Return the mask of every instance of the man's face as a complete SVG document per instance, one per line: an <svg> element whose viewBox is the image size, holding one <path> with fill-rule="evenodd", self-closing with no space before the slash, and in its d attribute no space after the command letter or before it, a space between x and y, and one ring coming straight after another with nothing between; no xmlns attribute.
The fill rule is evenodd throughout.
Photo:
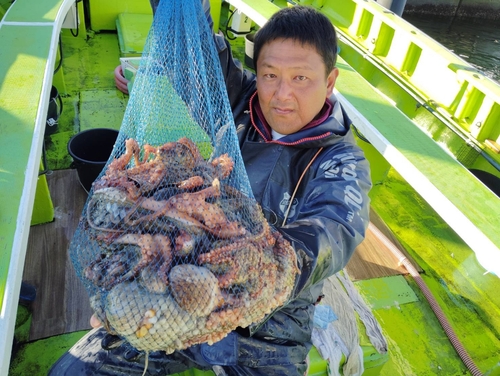
<svg viewBox="0 0 500 376"><path fill-rule="evenodd" d="M311 45L305 45L290 39L278 39L264 45L261 50L257 63L257 87L259 103L266 119L271 128L281 134L291 134L296 132L313 120L322 108L326 98L331 95L339 71L335 67L326 78L325 72L326 68L322 58L316 50Z"/></svg>

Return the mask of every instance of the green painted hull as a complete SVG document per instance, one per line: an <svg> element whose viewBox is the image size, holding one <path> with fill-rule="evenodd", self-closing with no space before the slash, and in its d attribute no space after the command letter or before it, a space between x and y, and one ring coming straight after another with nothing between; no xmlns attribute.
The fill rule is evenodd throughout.
<svg viewBox="0 0 500 376"><path fill-rule="evenodd" d="M386 26L379 26L380 12L372 2L336 1L307 1L323 10L332 20L343 35L341 39L339 91L373 123L389 123L387 131L380 126L380 132L392 133L390 127L398 127L398 116L403 116L448 150L456 165L449 161L448 185L439 188L452 190L454 175L469 186L483 206L478 205L475 221L489 223L488 228L500 228L498 198L478 182L461 176L467 168L476 168L498 175L489 160L498 161L498 156L485 142L499 138L498 87L491 85L489 81L475 78L476 73L455 61L441 64L460 74L450 79L450 73L442 74L454 83L447 86L458 89L444 93L423 90L429 85L414 59L429 54L416 41L405 58L392 52L392 43L397 43L399 34L389 30L395 21L390 18ZM474 251L462 238L402 175L373 144L367 144L360 140L370 160L376 185L371 194L372 206L423 270L423 278L433 292L465 347L482 372L489 375L500 375L500 279L492 274L484 274L485 270L477 260ZM113 29L115 24L109 22L109 9L90 1L91 9L89 32L80 24L80 37L74 38L67 29L63 31L64 61L63 71L54 76L53 81L63 96L64 108L58 132L52 135L48 147L48 164L53 169L66 169L72 161L66 150L67 141L79 130L100 127L119 129L128 98L115 89L112 74L119 60L120 52L114 31L97 33L93 31ZM372 307L389 343L389 357L386 363L374 369L380 375L467 375L465 366L454 350L424 297L410 276L356 282L358 289ZM9 369L11 375L43 375L54 361L85 333L78 332L31 343L22 343ZM29 318L19 309L15 338L25 339L29 328ZM354 83L362 77L375 92L369 95ZM372 43L375 26L382 31L382 42ZM412 152L425 163L426 159L414 150L404 150L403 156L410 160ZM472 139L481 151L465 146L464 137ZM241 40L234 42L236 54L242 57L243 45ZM439 186L438 177L422 168L430 179L435 178L434 185ZM468 201L467 195L457 192L457 201ZM138 12L148 12L148 2L144 1ZM429 146L427 157L432 156L434 146ZM495 244L500 244L497 235L492 235ZM277 5L286 6L286 2L274 1ZM223 11L220 19L223 26L225 18ZM401 141L400 150L409 143ZM395 115L394 108L404 115ZM456 202L457 207L468 203ZM446 174L438 171L435 175Z"/></svg>
<svg viewBox="0 0 500 376"><path fill-rule="evenodd" d="M500 172L491 165L500 166L500 155L493 145L499 143L500 129L500 88L498 84L426 35L397 16L385 11L375 3L352 0L336 1L326 1L311 2L329 16L340 32L341 56L375 88L392 100L395 106L433 137L439 143L445 147L466 167L484 169L500 177ZM467 147L466 143L473 145Z"/></svg>

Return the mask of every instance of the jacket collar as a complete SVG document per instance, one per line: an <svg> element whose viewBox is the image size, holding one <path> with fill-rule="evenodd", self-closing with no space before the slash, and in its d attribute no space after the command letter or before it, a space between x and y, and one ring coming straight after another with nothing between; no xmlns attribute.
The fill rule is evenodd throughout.
<svg viewBox="0 0 500 376"><path fill-rule="evenodd" d="M257 91L250 97L249 104L251 124L264 140L265 142L282 144L285 145L296 145L311 141L320 140L332 135L332 129L326 126L324 130L321 125L329 122L328 120L337 109L338 105L337 103L333 104L330 98L326 98L324 105L318 115L308 124L296 133L284 137L279 140L272 140L272 132L262 112L258 99ZM341 114L333 114L336 119L340 117L343 121L342 111ZM335 96L331 98L335 100ZM341 128L344 128L343 123Z"/></svg>

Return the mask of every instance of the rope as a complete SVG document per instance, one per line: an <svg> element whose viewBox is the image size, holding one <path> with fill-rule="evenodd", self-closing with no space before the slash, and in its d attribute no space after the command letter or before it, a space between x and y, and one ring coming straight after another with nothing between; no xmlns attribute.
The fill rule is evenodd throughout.
<svg viewBox="0 0 500 376"><path fill-rule="evenodd" d="M316 153L305 168L300 177L296 185L291 197L289 201L289 204L283 220L282 226L285 226L293 201L299 186L305 175L305 174L308 170L314 161L323 149L323 147L321 147Z"/></svg>
<svg viewBox="0 0 500 376"><path fill-rule="evenodd" d="M145 376L147 371L149 360L149 351L146 351L145 356L145 363L144 370L142 376Z"/></svg>

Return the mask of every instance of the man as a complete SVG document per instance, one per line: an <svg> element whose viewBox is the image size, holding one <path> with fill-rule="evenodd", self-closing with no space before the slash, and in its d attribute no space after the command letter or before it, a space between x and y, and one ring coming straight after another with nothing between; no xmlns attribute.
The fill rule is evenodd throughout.
<svg viewBox="0 0 500 376"><path fill-rule="evenodd" d="M356 247L363 239L369 220L367 194L371 186L368 164L360 148L356 146L350 127L350 121L332 93L338 74L336 66L337 42L335 30L327 18L311 8L297 6L279 11L256 34L254 44L254 60L256 74L243 70L239 62L233 60L228 43L219 34L215 39L237 130L242 155L255 198L260 204L267 220L291 242L296 252L301 273L297 278L291 302L267 317L267 321L236 329L225 338L211 346L203 344L167 355L163 352L150 353L148 357L147 374L170 374L191 368L208 369L215 365L221 366L228 375L304 375L307 370L306 358L311 346L312 323L315 304L320 296L324 279L342 269L347 263ZM144 356L101 329L95 329L85 337L53 367L51 375L128 374L141 374L146 367Z"/></svg>

